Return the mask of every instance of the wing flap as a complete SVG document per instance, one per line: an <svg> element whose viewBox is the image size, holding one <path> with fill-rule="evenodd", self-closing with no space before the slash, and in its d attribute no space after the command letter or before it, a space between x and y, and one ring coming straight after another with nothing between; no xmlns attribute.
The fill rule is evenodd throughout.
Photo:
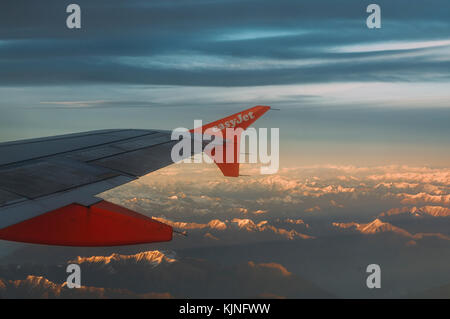
<svg viewBox="0 0 450 319"><path fill-rule="evenodd" d="M9 192L28 198L32 199L73 188L87 184L92 183L119 175L119 173L105 168L87 164L80 162L62 158L55 159L35 161L22 165L5 168L0 170L0 188Z"/></svg>
<svg viewBox="0 0 450 319"><path fill-rule="evenodd" d="M90 206L85 206L78 204L71 204L10 226L0 230L0 239L31 243L41 244L71 246L115 246L167 241L172 240L172 227L130 210L105 201L101 201Z"/></svg>
<svg viewBox="0 0 450 319"><path fill-rule="evenodd" d="M170 140L170 136L166 133L153 131L149 133L138 137L137 137L123 141L116 142L96 147L74 151L64 155L64 157L79 161L88 162L124 153L138 149L148 147L162 143Z"/></svg>
<svg viewBox="0 0 450 319"><path fill-rule="evenodd" d="M143 149L133 151L121 154L98 160L93 161L90 163L100 166L125 173L134 176L142 176L157 170L173 163L171 156L172 147L178 142L176 141L171 141L162 144Z"/></svg>
<svg viewBox="0 0 450 319"><path fill-rule="evenodd" d="M127 142L121 142L112 144L111 146L121 149L124 151L131 151L135 150L149 147L163 143L171 141L171 134L163 133L158 133L148 136L140 137Z"/></svg>
<svg viewBox="0 0 450 319"><path fill-rule="evenodd" d="M20 161L24 161L73 152L74 151L97 147L118 142L125 141L144 136L159 133L155 130L106 130L102 131L97 131L73 134L69 134L52 137L2 143L0 145L0 152L2 155L0 159L0 165L5 165Z"/></svg>
<svg viewBox="0 0 450 319"><path fill-rule="evenodd" d="M0 189L0 207L4 205L6 205L14 203L18 201L25 200L22 196L3 190Z"/></svg>
<svg viewBox="0 0 450 319"><path fill-rule="evenodd" d="M73 203L78 203L88 205L98 202L98 198L93 197L96 195L123 184L130 183L134 178L125 176L119 176L85 185L69 190L46 196L32 200L26 200L13 204L4 206L0 208L0 229L43 214L50 211L69 205Z"/></svg>

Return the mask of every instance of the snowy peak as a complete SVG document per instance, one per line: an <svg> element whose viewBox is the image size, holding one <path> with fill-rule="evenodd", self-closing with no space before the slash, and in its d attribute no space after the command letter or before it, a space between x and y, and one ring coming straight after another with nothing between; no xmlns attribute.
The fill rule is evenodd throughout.
<svg viewBox="0 0 450 319"><path fill-rule="evenodd" d="M406 230L393 225L387 222L384 222L378 218L369 223L361 224L353 222L349 223L332 223L333 226L342 229L353 228L362 234L370 235L389 232L397 234L406 237L414 239L422 239L428 237L432 237L439 238L445 240L450 240L449 236L439 233L420 233L412 234L407 231Z"/></svg>
<svg viewBox="0 0 450 319"><path fill-rule="evenodd" d="M399 230L401 230L389 223L381 221L381 220L377 218L371 222L367 224L362 224L357 227L358 230L362 233L369 234L373 234L383 232L391 231L395 232Z"/></svg>
<svg viewBox="0 0 450 319"><path fill-rule="evenodd" d="M349 228L353 228L359 232L363 234L374 234L388 232L392 232L408 237L412 237L412 235L408 232L387 222L384 222L378 218L369 223L362 224L358 223L333 223L333 226L344 229Z"/></svg>
<svg viewBox="0 0 450 319"><path fill-rule="evenodd" d="M433 206L429 205L429 206L416 207L416 206L412 207L408 207L394 208L391 209L386 212L380 214L380 217L388 216L401 215L410 215L416 217L432 216L433 217L450 217L450 208L445 207L441 206Z"/></svg>
<svg viewBox="0 0 450 319"><path fill-rule="evenodd" d="M26 279L24 280L19 280L11 281L11 284L17 288L18 287L27 287L32 288L49 289L56 290L59 288L58 285L41 276L38 276L28 275Z"/></svg>
<svg viewBox="0 0 450 319"><path fill-rule="evenodd" d="M149 251L143 252L133 255L123 255L115 253L109 256L99 256L83 257L79 256L75 261L70 261L69 263L74 262L78 264L95 264L108 265L112 263L117 263L119 264L124 263L147 264L151 266L157 266L164 263L168 264L176 261L176 259L169 257L163 253L157 250L153 251Z"/></svg>

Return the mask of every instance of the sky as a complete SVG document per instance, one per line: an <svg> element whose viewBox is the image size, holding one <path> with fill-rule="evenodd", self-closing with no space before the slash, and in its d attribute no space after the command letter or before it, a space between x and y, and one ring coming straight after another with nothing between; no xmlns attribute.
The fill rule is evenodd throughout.
<svg viewBox="0 0 450 319"><path fill-rule="evenodd" d="M400 163L420 165L445 166L449 159L449 101L450 5L446 0L420 1L380 1L382 29L367 29L366 24L368 1L219 1L77 1L81 8L81 29L67 29L66 1L38 1L3 1L0 7L0 140L4 141L105 128L161 128L192 127L194 118L210 121L255 105L270 105L283 110L280 114L270 113L256 124L261 127L279 127L284 165L334 162L370 165Z"/></svg>
<svg viewBox="0 0 450 319"><path fill-rule="evenodd" d="M280 128L280 171L275 175L259 175L259 166L242 165L242 178L224 178L214 165L176 164L101 195L103 198L189 232L189 237L176 237L170 243L106 248L67 248L0 242L0 297L138 297L142 298L195 297L408 297L412 295L450 297L449 251L450 181L450 4L448 0L376 0L381 8L381 29L366 28L366 7L373 1L345 0L288 1L284 0L151 0L105 1L18 0L0 2L0 142L13 140L109 128L173 129L193 126L194 120L213 121L256 105L268 105L281 110L268 112L254 124L258 128ZM83 290L69 291L64 285L66 274L61 266L75 261L84 267ZM365 266L375 262L383 266L383 289L371 292L365 285ZM66 6L75 2L81 6L81 29L66 28Z"/></svg>

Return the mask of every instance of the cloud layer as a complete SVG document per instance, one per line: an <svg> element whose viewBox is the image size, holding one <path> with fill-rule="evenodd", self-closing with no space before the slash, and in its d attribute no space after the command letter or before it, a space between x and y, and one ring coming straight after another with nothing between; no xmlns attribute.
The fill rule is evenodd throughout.
<svg viewBox="0 0 450 319"><path fill-rule="evenodd" d="M82 30L70 30L65 27L65 4L55 0L45 0L37 4L24 1L4 2L0 9L0 49L1 66L0 85L47 85L103 83L121 84L241 87L268 85L285 85L307 83L350 82L430 82L448 81L449 26L448 18L449 6L445 0L434 0L432 4L424 5L422 1L379 1L385 15L382 30L368 30L365 25L366 13L364 4L357 1L337 2L328 0L317 3L297 3L290 1L259 1L256 10L254 1L179 1L175 2L155 1L150 3L140 0L126 2L79 1L82 11Z"/></svg>

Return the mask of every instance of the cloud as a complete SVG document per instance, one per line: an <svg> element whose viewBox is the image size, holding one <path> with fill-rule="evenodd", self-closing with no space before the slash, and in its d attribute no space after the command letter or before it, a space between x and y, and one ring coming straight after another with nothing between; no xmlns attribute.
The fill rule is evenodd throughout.
<svg viewBox="0 0 450 319"><path fill-rule="evenodd" d="M392 42L387 42L364 44L358 44L346 46L339 47L333 49L334 52L347 53L369 52L392 51L413 50L429 48L450 46L450 40L437 40L435 41L414 41Z"/></svg>
<svg viewBox="0 0 450 319"><path fill-rule="evenodd" d="M75 101L40 101L39 104L43 106L46 106L54 108L106 108L119 107L123 107L123 106L136 108L137 107L151 107L159 105L150 101L116 100L85 100L79 101L73 100Z"/></svg>
<svg viewBox="0 0 450 319"><path fill-rule="evenodd" d="M78 2L82 9L82 29L73 31L65 27L65 4L54 0L44 0L37 4L21 1L2 3L0 9L0 26L0 30L1 85L62 85L104 83L112 85L140 84L198 86L252 86L282 84L379 81L386 82L437 81L448 80L448 74L445 70L447 51L441 51L448 43L448 19L444 13L449 4L443 0L435 0L432 5L426 6L418 0L412 3L381 1L380 5L389 13L389 18L382 21L386 27L368 39L376 43L368 43L367 30L360 24L365 12L365 5L353 3L344 4L329 0L324 1L320 4L303 4L285 0L275 3L264 0L257 5L264 10L254 10L254 3L250 0L235 2L224 1L178 2L169 4L158 1L149 4L143 1L114 2L99 1L95 3L83 0ZM418 55L407 57L404 51L413 51Z"/></svg>

